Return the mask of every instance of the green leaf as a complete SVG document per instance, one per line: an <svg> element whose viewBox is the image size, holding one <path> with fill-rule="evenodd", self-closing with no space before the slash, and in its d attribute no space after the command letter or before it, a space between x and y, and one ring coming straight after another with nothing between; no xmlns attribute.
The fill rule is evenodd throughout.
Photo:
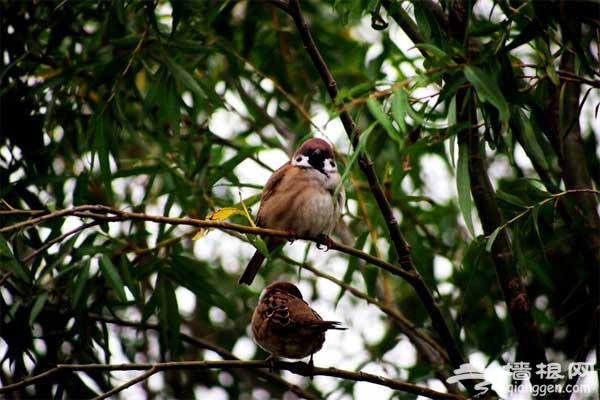
<svg viewBox="0 0 600 400"><path fill-rule="evenodd" d="M72 288L71 305L73 309L78 308L79 303L85 287L89 279L90 263L90 258L83 266L79 272L73 290Z"/></svg>
<svg viewBox="0 0 600 400"><path fill-rule="evenodd" d="M119 264L119 272L122 279L124 283L133 295L135 299L140 299L140 294L138 284L134 278L131 272L131 264L129 260L126 256L121 256Z"/></svg>
<svg viewBox="0 0 600 400"><path fill-rule="evenodd" d="M463 70L463 71L467 79L474 87L478 96L482 101L491 103L498 111L500 120L504 122L508 121L510 115L507 103L494 77L486 73L481 69L477 67L466 65Z"/></svg>
<svg viewBox="0 0 600 400"><path fill-rule="evenodd" d="M207 95L204 90L198 82L187 70L182 67L164 52L164 59L168 68L174 77L179 81L193 93L199 97L203 99L207 99Z"/></svg>
<svg viewBox="0 0 600 400"><path fill-rule="evenodd" d="M519 197L501 190L497 190L496 195L498 199L510 204L515 205L522 208L526 208L528 205L521 199Z"/></svg>
<svg viewBox="0 0 600 400"><path fill-rule="evenodd" d="M4 238L4 236L0 235L0 267L11 272L14 276L19 278L23 280L28 283L30 282L29 276L23 266L17 261L9 247L7 242Z"/></svg>
<svg viewBox="0 0 600 400"><path fill-rule="evenodd" d="M196 294L198 301L204 303L208 306L210 304L215 304L229 315L235 315L236 311L233 303L219 291L215 289L218 285L214 276L214 272L208 264L191 258L179 255L172 255L172 268L167 270L168 275L176 283L186 288Z"/></svg>
<svg viewBox="0 0 600 400"><path fill-rule="evenodd" d="M539 211L541 207L538 203L531 208L532 216L532 222L534 226L535 231L540 244L542 247L544 243L539 229L538 223Z"/></svg>
<svg viewBox="0 0 600 400"><path fill-rule="evenodd" d="M180 331L181 319L174 287L168 279L164 276L160 275L157 280L156 288L155 288L157 296L159 308L160 332L162 342L170 352L172 357L179 353L181 341L180 338ZM164 351L166 349L160 349Z"/></svg>
<svg viewBox="0 0 600 400"><path fill-rule="evenodd" d="M521 143L526 154L545 170L549 169L544 152L539 144L531 122L526 116L522 109L518 109L518 116L521 129Z"/></svg>
<svg viewBox="0 0 600 400"><path fill-rule="evenodd" d="M387 115L381 107L378 101L374 99L368 99L367 104L368 108L372 115L377 121L377 122L383 126L389 137L398 143L401 149L403 146L403 140L400 134L393 126L390 120Z"/></svg>
<svg viewBox="0 0 600 400"><path fill-rule="evenodd" d="M377 122L373 122L372 124L363 131L359 137L358 143L356 147L347 162L344 170L341 176L340 181L340 187L346 180L350 172L352 166L355 164L358 157L365 147L369 136L377 124ZM336 188L336 196L338 191Z"/></svg>
<svg viewBox="0 0 600 400"><path fill-rule="evenodd" d="M503 226L499 226L492 232L486 240L485 250L488 252L490 252L493 244L496 239L496 238L500 232L503 228Z"/></svg>
<svg viewBox="0 0 600 400"><path fill-rule="evenodd" d="M373 298L377 298L377 279L379 275L379 269L371 264L366 264L364 270L362 271L362 275L365 282L365 285L367 289L367 293L369 297Z"/></svg>
<svg viewBox="0 0 600 400"><path fill-rule="evenodd" d="M472 216L473 203L470 192L469 161L469 157L467 144L459 144L459 153L457 167L457 181L458 203L466 225L472 237L475 237Z"/></svg>
<svg viewBox="0 0 600 400"><path fill-rule="evenodd" d="M126 302L127 300L123 282L117 270L111 260L107 255L103 254L99 261L100 267L102 274L113 289L121 301Z"/></svg>
<svg viewBox="0 0 600 400"><path fill-rule="evenodd" d="M398 90L393 93L392 98L392 103L391 107L392 115L394 119L398 124L402 133L407 131L405 119L407 112L407 108L410 108L408 104L408 98L406 92L403 90Z"/></svg>
<svg viewBox="0 0 600 400"><path fill-rule="evenodd" d="M33 326L34 322L36 321L37 317L42 310L47 300L50 293L51 292L45 292L40 295L37 298L32 307L30 312L29 323L30 326Z"/></svg>
<svg viewBox="0 0 600 400"><path fill-rule="evenodd" d="M432 44L424 43L415 44L415 47L426 52L431 57L438 60L438 62L443 61L446 67L451 66L456 66L456 64L448 54L438 47Z"/></svg>

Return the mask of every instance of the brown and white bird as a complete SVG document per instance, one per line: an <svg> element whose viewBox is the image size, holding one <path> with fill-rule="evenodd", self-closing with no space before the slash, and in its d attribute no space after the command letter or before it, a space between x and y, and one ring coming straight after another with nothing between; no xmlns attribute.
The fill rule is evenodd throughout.
<svg viewBox="0 0 600 400"><path fill-rule="evenodd" d="M344 192L340 189L336 196L335 192L340 182L340 177L331 146L324 140L317 138L312 138L307 141L296 151L291 159L272 174L264 188L255 224L260 227L289 231L301 236L311 236L316 237L322 235L327 237L336 226L343 203ZM251 284L264 260L265 256L257 250L254 254L240 278L239 283ZM271 252L285 241L281 238L269 237L265 239L268 248Z"/></svg>
<svg viewBox="0 0 600 400"><path fill-rule="evenodd" d="M271 284L265 288L252 317L251 328L255 342L263 349L271 354L270 359L277 357L300 359L310 355L310 365L312 365L313 354L321 349L325 340L325 332L330 329L345 330L338 321L324 321L303 299L301 292L293 283L279 281Z"/></svg>

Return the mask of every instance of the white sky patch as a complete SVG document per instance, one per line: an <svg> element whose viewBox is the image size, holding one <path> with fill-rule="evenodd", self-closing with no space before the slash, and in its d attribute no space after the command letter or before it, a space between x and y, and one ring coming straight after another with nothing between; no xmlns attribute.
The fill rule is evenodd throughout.
<svg viewBox="0 0 600 400"><path fill-rule="evenodd" d="M243 120L237 112L229 111L223 108L220 108L211 114L209 122L209 130L221 138L230 139L235 135L247 129L247 122Z"/></svg>
<svg viewBox="0 0 600 400"><path fill-rule="evenodd" d="M441 281L446 280L451 277L453 270L453 266L452 262L445 257L436 254L433 261L434 263L434 275L437 281Z"/></svg>
<svg viewBox="0 0 600 400"><path fill-rule="evenodd" d="M448 169L446 162L440 156L433 154L427 154L419 159L420 174L425 183L424 188L424 194L432 199L434 202L443 204L456 199L457 193L455 179Z"/></svg>
<svg viewBox="0 0 600 400"><path fill-rule="evenodd" d="M356 399L385 399L389 398L393 391L393 390L384 386L379 385L375 385L365 382L358 382L355 386L354 394ZM370 373L375 375L379 375L386 376L387 374L381 365L374 363L369 363L361 370L364 372Z"/></svg>
<svg viewBox="0 0 600 400"><path fill-rule="evenodd" d="M207 388L203 386L196 386L194 389L194 394L196 399L224 400L228 400L230 398L224 388L216 386L211 388Z"/></svg>
<svg viewBox="0 0 600 400"><path fill-rule="evenodd" d="M196 307L196 295L192 292L186 288L181 286L176 288L175 292L176 292L177 301L179 310L182 316L186 318L192 318L194 315L194 311Z"/></svg>
<svg viewBox="0 0 600 400"><path fill-rule="evenodd" d="M240 359L245 360L251 359L254 356L257 346L250 337L252 333L248 332L249 336L246 337L240 337L235 344L232 350L233 354Z"/></svg>

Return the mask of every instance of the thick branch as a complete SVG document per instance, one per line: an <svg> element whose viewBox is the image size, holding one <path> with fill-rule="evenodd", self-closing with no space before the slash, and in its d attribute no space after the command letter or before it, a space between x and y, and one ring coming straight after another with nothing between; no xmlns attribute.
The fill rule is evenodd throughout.
<svg viewBox="0 0 600 400"><path fill-rule="evenodd" d="M406 11L399 6L395 7L392 12L392 0L382 0L381 2L382 6L386 9L389 14L406 34L411 40L414 44L425 43L422 35L417 24L413 21ZM422 49L421 51L422 55L423 53Z"/></svg>
<svg viewBox="0 0 600 400"><path fill-rule="evenodd" d="M544 350L535 320L532 314L529 300L516 267L507 231L503 229L499 233L491 248L491 253L497 275L509 313L514 331L517 337L520 359L534 365L546 362ZM472 194L485 235L491 235L497 227L502 225L502 218L497 204L494 190L486 171L480 146L479 133L475 127L477 120L474 94L463 88L457 95L457 105L466 104L458 114L457 123L466 122L468 127L459 133L458 138L459 144L468 146L469 162L469 174ZM538 375L533 375L532 380L538 379Z"/></svg>
<svg viewBox="0 0 600 400"><path fill-rule="evenodd" d="M576 83L563 82L564 87L555 93L558 98L562 97L562 109L568 111L559 116L558 149L559 160L562 170L562 175L566 189L589 189L593 187L585 156L579 121L580 109L579 101L580 97L580 85ZM575 215L574 219L582 222L573 224L579 236L579 243L584 250L584 256L589 266L590 289L595 298L599 299L600 271L600 218L598 214L598 203L594 194L578 193L576 197ZM572 72L575 68L575 56L569 51L565 51L562 56L561 66L563 70ZM564 95L559 94L564 88Z"/></svg>

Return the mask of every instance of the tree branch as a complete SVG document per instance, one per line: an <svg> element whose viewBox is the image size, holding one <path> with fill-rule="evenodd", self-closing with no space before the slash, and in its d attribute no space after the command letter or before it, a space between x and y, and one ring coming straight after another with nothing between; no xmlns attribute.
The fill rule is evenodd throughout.
<svg viewBox="0 0 600 400"><path fill-rule="evenodd" d="M425 343L430 350L434 350L439 356L435 361L436 364L448 362L448 356L445 350L433 339L421 331L394 306L386 304L371 297L366 294L334 277L315 268L311 264L303 263L301 266L315 275L328 280L336 284L356 297L376 306L384 313L395 323L399 326L402 332L404 332L417 348L417 343L422 347ZM289 263L294 261L288 258Z"/></svg>
<svg viewBox="0 0 600 400"><path fill-rule="evenodd" d="M356 297L376 306L385 314L390 318L391 322L397 326L399 330L406 335L422 357L427 360L432 367L436 376L447 388L449 392L459 394L460 392L456 385L450 384L446 381L450 376L448 372L441 367L449 361L447 352L432 338L406 318L393 304L387 304L371 297L366 294L334 277L319 270L308 264L301 264L302 268L310 271L317 276L328 280L336 284ZM290 258L287 262L294 262Z"/></svg>
<svg viewBox="0 0 600 400"><path fill-rule="evenodd" d="M412 20L406 11L399 6L395 7L392 11L392 0L382 0L381 3L388 13L406 34L413 43L417 44L424 43L424 40L422 35L417 24ZM421 54L425 55L425 52L419 48ZM397 5L399 3L393 3Z"/></svg>
<svg viewBox="0 0 600 400"><path fill-rule="evenodd" d="M147 379L158 371L156 368L152 367L145 372L128 381L123 384L113 388L107 392L97 397L93 398L93 400L103 400L130 387L134 385Z"/></svg>
<svg viewBox="0 0 600 400"><path fill-rule="evenodd" d="M211 228L250 234L279 237L289 240L298 239L321 243L322 239L306 236L299 236L287 231L255 227L230 223L225 221L203 220L188 218L168 217L125 211L102 205L82 205L71 208L53 211L41 211L33 213L24 209L22 215L32 215L36 217L1 228L0 233L7 233L26 228L52 220L72 216L91 219L103 222L120 222L128 220L146 221L163 224L180 225L190 226L207 229ZM418 279L414 272L403 270L392 264L362 251L338 242L332 241L329 248L357 257L404 279L411 284ZM10 210L11 214L15 216L15 210ZM4 213L1 209L0 216Z"/></svg>
<svg viewBox="0 0 600 400"><path fill-rule="evenodd" d="M491 249L491 254L504 299L509 311L513 329L517 337L519 354L523 354L522 360L528 362L532 365L545 364L546 360L544 349L535 319L533 317L528 297L515 264L511 244L506 230L502 229L493 243ZM457 105L465 104L457 114L457 123L467 122L468 127L458 133L458 144L468 146L469 172L471 192L485 235L491 235L502 223L502 218L498 207L494 190L486 171L481 150L479 134L473 127L477 119L474 94L470 90L460 89L457 95ZM535 373L532 377L532 383L539 378Z"/></svg>
<svg viewBox="0 0 600 400"><path fill-rule="evenodd" d="M308 377L319 376L326 376L359 382L367 382L404 392L435 399L465 399L464 396L440 392L424 387L399 381L381 376L363 372L354 372L331 367L329 368L312 367L308 364L303 362L289 362L277 360L273 362L269 360L253 360L249 361L233 360L222 360L218 361L184 361L153 363L96 364L59 364L54 368L44 373L28 379L29 385L33 381L40 380L39 376L44 375L44 379L54 374L67 371L152 371L152 373L169 370L227 369L267 369L274 367L279 370L285 370L295 374ZM0 388L0 394L12 391L19 387L26 386L25 381Z"/></svg>

